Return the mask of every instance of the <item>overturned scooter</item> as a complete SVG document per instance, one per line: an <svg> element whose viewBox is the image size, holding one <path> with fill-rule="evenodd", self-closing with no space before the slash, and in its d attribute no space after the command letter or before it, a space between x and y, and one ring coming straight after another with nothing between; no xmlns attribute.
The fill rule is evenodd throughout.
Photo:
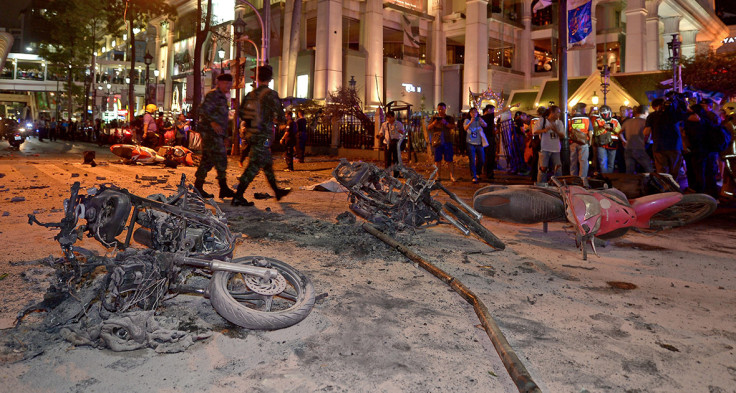
<svg viewBox="0 0 736 393"><path fill-rule="evenodd" d="M597 254L593 237L605 240L622 236L631 228L651 228L650 223L653 217L664 214L670 208L681 203L683 199L683 194L675 192L669 192L650 195L629 201L621 191L614 189L590 190L568 181L578 181L580 177L553 177L552 182L557 186L564 205L565 216L574 227L577 245L581 248L583 261L587 259L587 252L586 243L590 243L593 250ZM716 201L706 195L701 196L712 199L712 203L698 205L700 210L699 218L703 218L711 214L716 209ZM677 223L677 209L670 218L673 224ZM660 221L668 218L660 216ZM687 209L686 205L679 208Z"/></svg>

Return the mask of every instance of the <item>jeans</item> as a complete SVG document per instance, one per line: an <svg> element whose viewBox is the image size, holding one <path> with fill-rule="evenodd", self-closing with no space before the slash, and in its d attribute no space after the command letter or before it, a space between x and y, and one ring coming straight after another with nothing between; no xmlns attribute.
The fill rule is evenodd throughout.
<svg viewBox="0 0 736 393"><path fill-rule="evenodd" d="M597 147L597 151L599 167L601 173L612 173L614 168L616 153L616 149L608 149L604 147Z"/></svg>
<svg viewBox="0 0 736 393"><path fill-rule="evenodd" d="M589 158L589 145L585 145L574 143L570 143L570 174L574 176L579 176L584 178L588 176Z"/></svg>
<svg viewBox="0 0 736 393"><path fill-rule="evenodd" d="M467 148L469 158L469 162L470 170L473 179L477 179L477 169L483 167L485 160L485 154L484 149L482 145L475 145L468 143ZM477 158L477 163L475 162Z"/></svg>
<svg viewBox="0 0 736 393"><path fill-rule="evenodd" d="M624 154L626 163L626 173L632 174L636 173L636 165L637 163L642 167L644 172L648 173L652 172L652 166L650 158L644 149L626 149Z"/></svg>
<svg viewBox="0 0 736 393"><path fill-rule="evenodd" d="M561 176L561 157L559 152L539 151L539 169L537 177L537 183L543 183L547 182L547 172L552 168L554 172L554 176Z"/></svg>

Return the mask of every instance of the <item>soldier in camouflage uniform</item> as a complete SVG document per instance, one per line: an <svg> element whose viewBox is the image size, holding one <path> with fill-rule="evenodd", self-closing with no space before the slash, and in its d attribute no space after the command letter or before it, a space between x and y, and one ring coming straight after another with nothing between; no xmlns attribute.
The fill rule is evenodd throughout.
<svg viewBox="0 0 736 393"><path fill-rule="evenodd" d="M251 149L249 155L249 163L240 178L236 194L233 198L232 204L238 206L252 206L253 202L247 201L243 196L245 190L260 170L262 169L271 187L276 195L276 199L279 200L290 192L290 188L282 189L278 188L272 166L271 144L274 138L274 119L282 123L285 119L283 106L277 92L268 87L268 83L272 78L272 68L268 66L259 66L258 71L258 77L259 87L249 93L245 98L239 109L239 117L246 122L246 136Z"/></svg>
<svg viewBox="0 0 736 393"><path fill-rule="evenodd" d="M199 129L202 139L202 157L198 168L195 174L195 188L206 198L211 198L215 195L207 193L203 189L204 182L208 172L215 167L220 188L219 197L224 198L236 196L234 192L228 187L226 179L227 159L227 152L224 140L227 135L228 123L229 103L226 95L232 87L233 79L230 74L221 74L217 79L217 87L206 94L199 110L200 116Z"/></svg>

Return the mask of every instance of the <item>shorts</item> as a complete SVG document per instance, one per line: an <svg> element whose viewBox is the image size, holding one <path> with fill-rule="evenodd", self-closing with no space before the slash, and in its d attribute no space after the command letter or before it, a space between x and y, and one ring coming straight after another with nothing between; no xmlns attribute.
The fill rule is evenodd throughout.
<svg viewBox="0 0 736 393"><path fill-rule="evenodd" d="M440 162L444 158L445 161L449 163L453 162L453 147L452 143L446 142L435 148L434 153L434 162Z"/></svg>

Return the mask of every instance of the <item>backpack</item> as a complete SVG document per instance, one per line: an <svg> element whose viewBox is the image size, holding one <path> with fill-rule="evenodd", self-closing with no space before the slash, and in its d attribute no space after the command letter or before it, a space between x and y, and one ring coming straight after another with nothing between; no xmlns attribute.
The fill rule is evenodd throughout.
<svg viewBox="0 0 736 393"><path fill-rule="evenodd" d="M246 98L241 112L241 117L245 124L245 133L244 138L247 142L252 137L258 133L258 128L261 121L261 117L262 113L260 105L261 101L270 90L270 88L263 88L256 97L255 91L251 92Z"/></svg>
<svg viewBox="0 0 736 393"><path fill-rule="evenodd" d="M705 145L708 152L712 152L719 153L725 150L728 146L731 141L731 133L722 125L718 124L716 125L710 125L707 130L706 141Z"/></svg>

